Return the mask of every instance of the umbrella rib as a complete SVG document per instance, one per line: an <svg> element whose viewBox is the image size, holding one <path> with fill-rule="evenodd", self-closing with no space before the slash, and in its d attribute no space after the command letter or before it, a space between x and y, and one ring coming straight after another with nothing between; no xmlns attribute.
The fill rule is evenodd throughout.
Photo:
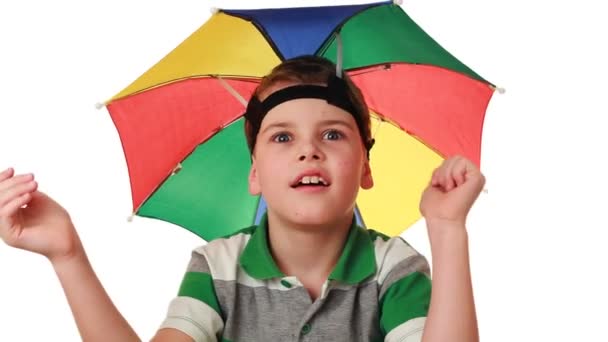
<svg viewBox="0 0 608 342"><path fill-rule="evenodd" d="M381 126L384 124L385 120L385 119L378 115L376 118L379 122L373 134L372 135L372 139L376 139L375 138L379 131Z"/></svg>
<svg viewBox="0 0 608 342"><path fill-rule="evenodd" d="M341 30L346 23L353 18L358 15L362 13L375 7L386 5L388 4L388 0L383 2L372 3L366 4L370 6L361 9L347 17L344 18L340 23L336 25L336 28L332 30L329 35L325 38L323 42L316 51L314 55L320 56L324 54L328 49L331 45L332 41L331 39L335 30Z"/></svg>
<svg viewBox="0 0 608 342"><path fill-rule="evenodd" d="M343 53L343 49L342 40L340 34L340 30L336 31L337 52L337 60L336 71L337 77L342 78Z"/></svg>
<svg viewBox="0 0 608 342"><path fill-rule="evenodd" d="M237 100L246 108L248 103L242 96L242 95L237 92L233 87L222 78L219 76L211 76L213 77L217 79L218 79L219 83Z"/></svg>

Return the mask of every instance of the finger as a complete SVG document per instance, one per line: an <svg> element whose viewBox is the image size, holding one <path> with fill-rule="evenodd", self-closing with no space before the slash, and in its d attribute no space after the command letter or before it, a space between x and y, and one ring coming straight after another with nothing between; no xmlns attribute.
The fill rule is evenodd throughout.
<svg viewBox="0 0 608 342"><path fill-rule="evenodd" d="M445 161L444 162L434 170L433 175L432 182L433 186L443 189L443 183L444 185L443 178L443 172L445 164L444 165Z"/></svg>
<svg viewBox="0 0 608 342"><path fill-rule="evenodd" d="M5 180L13 176L14 172L14 169L10 167L4 170L5 171L0 172L0 183Z"/></svg>
<svg viewBox="0 0 608 342"><path fill-rule="evenodd" d="M482 174L477 166L477 165L472 162L468 160L467 159L466 169L465 178L469 179L468 178L468 176L472 175L474 176L480 174Z"/></svg>
<svg viewBox="0 0 608 342"><path fill-rule="evenodd" d="M431 181L431 185L433 186L437 186L439 184L438 175L438 168L437 168L432 172Z"/></svg>
<svg viewBox="0 0 608 342"><path fill-rule="evenodd" d="M477 166L477 165L469 161L466 168L465 177L466 181L476 188L480 188L478 189L480 192L485 184L485 178Z"/></svg>
<svg viewBox="0 0 608 342"><path fill-rule="evenodd" d="M33 193L29 192L15 198L4 206L0 207L0 217L9 217L15 214L18 210L31 201Z"/></svg>
<svg viewBox="0 0 608 342"><path fill-rule="evenodd" d="M4 207L3 206L26 193L30 193L36 190L38 185L36 181L30 180L29 182L19 183L16 184L2 192L0 192L0 208Z"/></svg>
<svg viewBox="0 0 608 342"><path fill-rule="evenodd" d="M0 181L0 193L1 193L14 186L18 184L25 183L30 181L34 179L34 175L31 173L27 173L29 174L23 174L10 177L9 177L3 181Z"/></svg>
<svg viewBox="0 0 608 342"><path fill-rule="evenodd" d="M455 164L452 170L452 177L455 181L456 187L460 186L464 184L467 171L467 162L465 159L461 159L456 163Z"/></svg>
<svg viewBox="0 0 608 342"><path fill-rule="evenodd" d="M444 189L443 188L444 185L443 174L445 170L445 162L444 162L433 171L432 181L431 181L433 186Z"/></svg>
<svg viewBox="0 0 608 342"><path fill-rule="evenodd" d="M444 170L442 170L442 184L445 191L449 191L453 189L456 185L454 180L452 176L452 171L453 173L454 165L458 162L458 158L453 157L446 160L444 167L443 165Z"/></svg>

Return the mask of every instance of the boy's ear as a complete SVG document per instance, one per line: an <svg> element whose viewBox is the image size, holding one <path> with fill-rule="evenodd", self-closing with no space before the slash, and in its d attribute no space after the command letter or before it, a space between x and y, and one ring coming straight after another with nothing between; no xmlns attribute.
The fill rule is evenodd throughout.
<svg viewBox="0 0 608 342"><path fill-rule="evenodd" d="M369 160L365 160L363 167L363 170L361 178L361 188L366 189L364 190L370 189L372 188L374 184L370 165Z"/></svg>
<svg viewBox="0 0 608 342"><path fill-rule="evenodd" d="M252 155L252 162L248 179L249 183L249 190L250 194L255 196L261 194L261 189L257 175L257 169L255 159Z"/></svg>

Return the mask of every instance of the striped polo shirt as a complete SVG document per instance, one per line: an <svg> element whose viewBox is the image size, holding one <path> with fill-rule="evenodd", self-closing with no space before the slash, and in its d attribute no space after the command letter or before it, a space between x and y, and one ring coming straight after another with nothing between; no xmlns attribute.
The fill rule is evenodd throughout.
<svg viewBox="0 0 608 342"><path fill-rule="evenodd" d="M339 261L323 286L319 297L313 302L307 291L296 277L283 274L273 259L268 246L267 220L265 215L259 225L247 228L231 236L214 240L194 250L177 296L170 303L167 315L160 328L176 328L198 341L394 341L407 342L420 341L430 302L431 288L428 261L400 237L389 238L375 231L360 227L353 221Z"/></svg>

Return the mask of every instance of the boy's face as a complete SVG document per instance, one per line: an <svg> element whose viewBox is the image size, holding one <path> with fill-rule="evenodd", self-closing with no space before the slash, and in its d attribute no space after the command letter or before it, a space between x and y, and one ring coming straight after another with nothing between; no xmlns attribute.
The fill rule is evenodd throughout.
<svg viewBox="0 0 608 342"><path fill-rule="evenodd" d="M345 215L352 215L359 187L369 190L373 185L370 167L357 125L351 114L320 99L297 99L282 103L269 111L263 121L258 135L249 178L250 192L255 195L262 193L268 204L268 210L285 221L301 225L321 225L344 219Z"/></svg>

